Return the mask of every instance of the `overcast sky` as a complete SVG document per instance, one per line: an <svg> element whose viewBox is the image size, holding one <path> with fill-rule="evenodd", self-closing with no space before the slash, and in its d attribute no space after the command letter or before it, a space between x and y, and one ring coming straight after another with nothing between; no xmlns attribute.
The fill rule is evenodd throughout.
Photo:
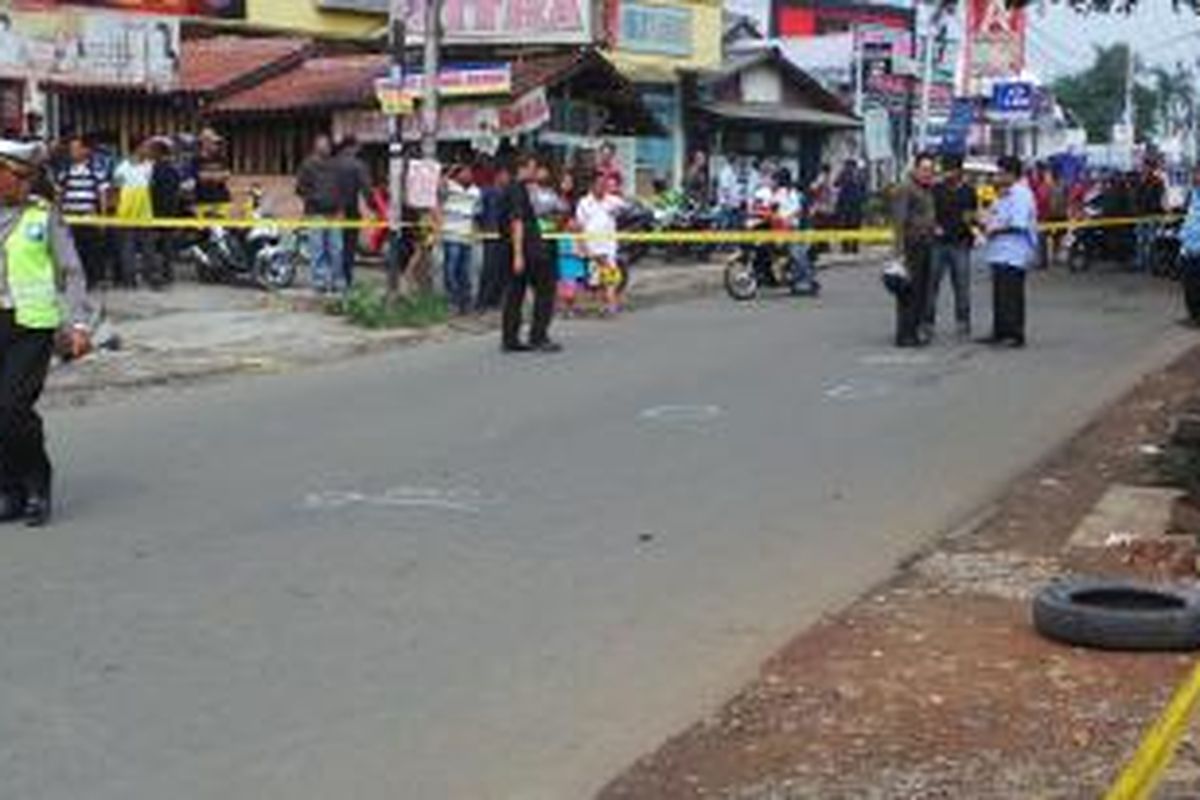
<svg viewBox="0 0 1200 800"><path fill-rule="evenodd" d="M1027 51L1028 65L1046 79L1085 68L1091 63L1093 45L1105 45L1130 40L1139 57L1148 63L1169 66L1180 60L1194 62L1200 57L1200 16L1190 11L1173 12L1170 0L1141 0L1138 8L1131 16L1094 14L1082 15L1061 5L1049 5L1044 16L1039 12L1036 2L1030 6Z"/></svg>

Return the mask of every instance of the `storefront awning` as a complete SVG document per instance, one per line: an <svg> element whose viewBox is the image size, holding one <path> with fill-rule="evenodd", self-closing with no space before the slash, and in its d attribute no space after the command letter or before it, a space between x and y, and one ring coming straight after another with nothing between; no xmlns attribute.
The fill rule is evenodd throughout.
<svg viewBox="0 0 1200 800"><path fill-rule="evenodd" d="M766 104L727 102L718 102L698 105L699 110L722 119L743 121L757 123L770 123L826 129L852 129L861 128L863 124L861 120L853 116L808 108Z"/></svg>

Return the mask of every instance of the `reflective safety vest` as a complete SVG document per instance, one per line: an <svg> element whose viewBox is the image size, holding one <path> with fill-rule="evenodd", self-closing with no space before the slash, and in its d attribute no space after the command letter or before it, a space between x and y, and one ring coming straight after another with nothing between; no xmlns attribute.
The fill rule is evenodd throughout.
<svg viewBox="0 0 1200 800"><path fill-rule="evenodd" d="M4 244L8 289L13 302L16 323L21 327L43 330L54 330L60 326L63 316L60 304L55 263L50 244L50 211L45 205L37 204L26 209Z"/></svg>

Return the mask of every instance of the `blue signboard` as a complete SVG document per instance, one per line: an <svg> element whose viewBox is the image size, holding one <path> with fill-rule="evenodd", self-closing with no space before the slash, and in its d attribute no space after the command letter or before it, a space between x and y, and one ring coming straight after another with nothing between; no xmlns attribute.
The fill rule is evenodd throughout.
<svg viewBox="0 0 1200 800"><path fill-rule="evenodd" d="M943 152L962 155L966 153L968 135L975 116L975 105L972 98L957 97L953 100L948 120L943 130L941 148Z"/></svg>
<svg viewBox="0 0 1200 800"><path fill-rule="evenodd" d="M1035 89L1032 83L1026 82L1003 82L994 84L991 105L993 111L1004 113L1013 113L1032 112L1035 104Z"/></svg>

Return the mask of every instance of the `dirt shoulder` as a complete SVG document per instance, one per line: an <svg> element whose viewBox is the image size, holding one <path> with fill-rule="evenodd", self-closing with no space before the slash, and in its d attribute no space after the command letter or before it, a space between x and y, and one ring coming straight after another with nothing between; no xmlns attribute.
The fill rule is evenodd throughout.
<svg viewBox="0 0 1200 800"><path fill-rule="evenodd" d="M1150 376L1056 453L1016 482L980 525L952 535L902 569L894 579L797 637L762 667L758 679L721 708L631 767L601 792L601 800L712 798L783 800L790 798L1097 798L1104 790L1193 661L1188 656L1108 653L1065 647L1038 637L1029 624L1029 599L1051 577L1077 572L1172 577L1194 571L1194 566L1136 554L1080 555L1063 547L1075 527L1113 483L1150 483L1156 475L1141 447L1166 440L1169 415L1200 397L1200 347L1165 370ZM1184 743L1159 797L1200 797L1200 752L1191 738Z"/></svg>

